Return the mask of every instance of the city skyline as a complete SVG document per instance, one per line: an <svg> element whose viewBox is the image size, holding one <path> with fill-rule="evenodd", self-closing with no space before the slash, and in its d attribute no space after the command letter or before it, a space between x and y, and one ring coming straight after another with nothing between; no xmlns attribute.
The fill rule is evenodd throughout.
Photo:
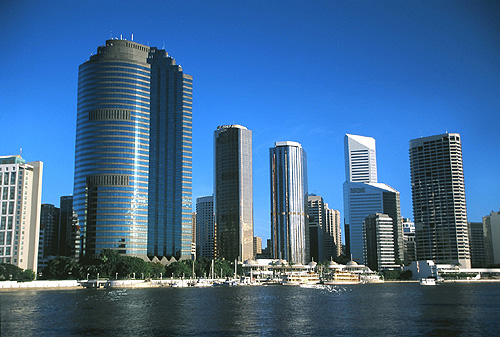
<svg viewBox="0 0 500 337"><path fill-rule="evenodd" d="M44 161L42 203L58 204L60 196L72 194L76 111L77 68L106 38L119 36L147 45L165 46L165 50L181 60L185 70L195 78L193 138L193 198L211 194L213 189L212 132L217 125L236 123L244 125L254 132L254 236L270 238L268 157L267 150L274 142L287 139L299 142L308 149L309 191L323 196L333 209L342 209L342 184L344 180L343 137L347 132L377 139L378 180L386 182L401 193L401 216L413 219L408 151L409 141L418 137L441 134L447 131L460 133L462 137L466 196L469 221L480 221L482 216L498 210L500 178L496 171L500 160L495 155L500 139L492 122L497 114L500 85L498 30L499 5L469 2L428 4L386 3L376 5L366 2L347 4L315 2L305 5L295 2L237 4L225 2L219 7L197 2L182 5L172 4L156 10L149 23L138 18L152 11L137 7L131 2L116 5L104 2L95 10L84 4L42 4L28 1L21 3L8 1L2 14L1 40L7 47L0 62L6 80L1 84L0 123L7 125L1 155L16 155L23 147L23 159ZM158 28L154 20L162 18L165 28Z"/></svg>

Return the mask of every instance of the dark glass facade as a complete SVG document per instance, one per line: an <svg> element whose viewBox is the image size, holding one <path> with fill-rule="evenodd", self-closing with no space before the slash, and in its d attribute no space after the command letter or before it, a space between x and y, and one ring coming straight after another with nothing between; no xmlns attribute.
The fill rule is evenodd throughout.
<svg viewBox="0 0 500 337"><path fill-rule="evenodd" d="M237 125L229 125L227 126L219 126L215 132L215 159L214 178L215 186L214 190L216 226L216 236L215 240L216 252L216 257L232 261L236 260L243 261L253 258L253 197L252 174L252 132L243 126Z"/></svg>
<svg viewBox="0 0 500 337"><path fill-rule="evenodd" d="M182 68L163 50L152 48L149 54L148 62L151 66L150 143L148 221L148 256L173 256L177 259L191 257L192 226L192 97L193 81L192 76L183 73Z"/></svg>
<svg viewBox="0 0 500 337"><path fill-rule="evenodd" d="M148 212L148 199L150 99L150 66L147 62L149 47L125 40L107 40L105 46L98 47L98 53L79 67L77 126L75 157L74 204L82 229L82 248L85 255L99 254L102 249L113 249L123 254L146 254L147 248Z"/></svg>

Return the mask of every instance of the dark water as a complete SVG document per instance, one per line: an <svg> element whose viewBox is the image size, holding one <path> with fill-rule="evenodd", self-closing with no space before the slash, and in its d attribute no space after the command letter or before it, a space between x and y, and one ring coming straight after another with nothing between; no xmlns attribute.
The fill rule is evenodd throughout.
<svg viewBox="0 0 500 337"><path fill-rule="evenodd" d="M1 336L70 336L74 335L131 336L244 336L248 335L281 336L299 335L320 336L405 336L455 336L500 336L500 284L448 284L426 287L415 284L384 284L341 286L323 286L316 288L308 288L280 286L260 287L170 288L99 290L35 290L0 292L1 314Z"/></svg>

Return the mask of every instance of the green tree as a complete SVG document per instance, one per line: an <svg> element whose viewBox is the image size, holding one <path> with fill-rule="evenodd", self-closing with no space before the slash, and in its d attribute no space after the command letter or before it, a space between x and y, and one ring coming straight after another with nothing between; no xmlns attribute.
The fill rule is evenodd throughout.
<svg viewBox="0 0 500 337"><path fill-rule="evenodd" d="M54 259L50 260L47 266L43 269L42 274L43 279L56 279L60 280L73 279L77 279L81 278L82 271L82 267L76 259L69 257L61 256Z"/></svg>
<svg viewBox="0 0 500 337"><path fill-rule="evenodd" d="M130 256L122 255L124 256L119 256L116 267L116 271L120 275L129 277L135 273L136 279L143 276L146 278L151 276L152 268L150 264L139 258Z"/></svg>
<svg viewBox="0 0 500 337"><path fill-rule="evenodd" d="M31 281L35 279L35 274L31 269L24 270L18 267L11 264L2 263L0 266L0 280L26 281Z"/></svg>
<svg viewBox="0 0 500 337"><path fill-rule="evenodd" d="M165 266L158 262L154 262L156 263L150 263L151 269L151 277L154 278L160 278L160 276L166 276L166 271Z"/></svg>

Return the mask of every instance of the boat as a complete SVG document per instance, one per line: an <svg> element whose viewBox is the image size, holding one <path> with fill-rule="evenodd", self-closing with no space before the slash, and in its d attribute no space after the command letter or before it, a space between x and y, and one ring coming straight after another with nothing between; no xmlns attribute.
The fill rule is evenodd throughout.
<svg viewBox="0 0 500 337"><path fill-rule="evenodd" d="M318 274L313 272L292 272L284 275L283 279L281 283L283 285L295 285L312 284L316 284L320 283Z"/></svg>
<svg viewBox="0 0 500 337"><path fill-rule="evenodd" d="M420 281L420 285L428 286L431 285L436 285L436 279L434 278L421 278Z"/></svg>
<svg viewBox="0 0 500 337"><path fill-rule="evenodd" d="M330 277L323 281L323 284L328 285L340 285L357 284L361 283L360 279L358 275L347 271L339 270L335 270L335 272L334 273L330 275Z"/></svg>

